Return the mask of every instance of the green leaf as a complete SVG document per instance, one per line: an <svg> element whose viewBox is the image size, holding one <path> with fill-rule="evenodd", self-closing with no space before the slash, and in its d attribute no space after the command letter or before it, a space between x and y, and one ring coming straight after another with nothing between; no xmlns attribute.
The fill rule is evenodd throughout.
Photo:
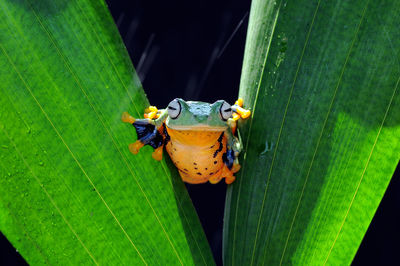
<svg viewBox="0 0 400 266"><path fill-rule="evenodd" d="M384 193L400 157L400 29L397 24L400 19L400 1L321 1L317 0L279 1L255 0L252 4L240 90L240 94L245 100L245 106L253 109L252 118L240 127L245 150L242 170L238 173L236 182L228 190L224 232L224 261L226 265L268 265L287 264L319 265L323 264L342 265L350 264Z"/></svg>
<svg viewBox="0 0 400 266"><path fill-rule="evenodd" d="M86 0L62 1L44 0L38 1L8 0L0 2L0 148L1 152L0 169L0 229L30 264L70 264L74 265L93 264L139 265L144 264L168 265L173 264L214 264L210 250L196 214L183 184L175 169L168 167L165 161L158 162L151 158L151 147L144 147L136 157L128 151L128 144L134 142L136 137L132 126L122 123L120 118L123 111L128 111L137 118L141 115L148 102L112 19L103 1Z"/></svg>

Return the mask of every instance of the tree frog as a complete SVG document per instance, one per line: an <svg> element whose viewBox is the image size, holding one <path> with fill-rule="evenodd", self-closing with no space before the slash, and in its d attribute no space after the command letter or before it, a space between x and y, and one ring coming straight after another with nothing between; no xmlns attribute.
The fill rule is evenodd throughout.
<svg viewBox="0 0 400 266"><path fill-rule="evenodd" d="M241 142L235 135L237 119L250 117L250 111L243 108L243 100L239 99L232 106L222 99L211 104L197 101L188 101L178 98L170 102L166 109L159 110L155 107L151 106L145 110L145 119L135 119L125 111L122 116L122 121L131 124L135 127L138 138L136 142L129 145L129 150L136 155L144 145L150 145L155 149L151 157L157 160L161 160L164 145L171 159L179 171L180 175L184 182L195 184L209 182L216 185L223 177L227 184L231 184L235 179L234 175L240 168L238 156L242 148Z"/></svg>

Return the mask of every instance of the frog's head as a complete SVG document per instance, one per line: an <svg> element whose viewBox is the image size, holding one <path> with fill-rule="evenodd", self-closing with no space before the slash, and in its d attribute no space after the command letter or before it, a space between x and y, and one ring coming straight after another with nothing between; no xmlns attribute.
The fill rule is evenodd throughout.
<svg viewBox="0 0 400 266"><path fill-rule="evenodd" d="M216 131L224 131L228 126L227 121L232 115L231 107L225 100L219 100L212 104L203 102L191 101L185 101L179 98L177 98L170 102L167 108L168 112L168 116L166 123L169 128L179 130L193 130Z"/></svg>

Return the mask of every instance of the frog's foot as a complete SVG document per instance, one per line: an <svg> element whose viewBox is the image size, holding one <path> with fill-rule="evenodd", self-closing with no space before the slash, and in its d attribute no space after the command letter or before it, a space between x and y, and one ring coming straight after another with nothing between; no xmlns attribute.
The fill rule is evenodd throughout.
<svg viewBox="0 0 400 266"><path fill-rule="evenodd" d="M160 113L157 107L153 106L149 106L149 107L145 109L144 117L148 119L157 119L160 115Z"/></svg>
<svg viewBox="0 0 400 266"><path fill-rule="evenodd" d="M159 130L156 129L155 125L146 123L141 120L136 120L133 124L136 130L138 138L138 141L144 145L149 145L153 147L155 149L152 155L152 157L156 160L160 161L162 159L163 147L164 140L162 135Z"/></svg>
<svg viewBox="0 0 400 266"><path fill-rule="evenodd" d="M241 166L241 165L235 162L232 167L231 171L234 173L238 172L240 170Z"/></svg>
<svg viewBox="0 0 400 266"><path fill-rule="evenodd" d="M230 184L234 182L235 180L235 176L232 175L231 177L225 177L225 183L229 185Z"/></svg>
<svg viewBox="0 0 400 266"><path fill-rule="evenodd" d="M135 143L131 143L129 146L129 149L131 153L136 154L140 151L139 150L146 144L144 144L139 140L138 139Z"/></svg>
<svg viewBox="0 0 400 266"><path fill-rule="evenodd" d="M152 152L152 156L155 160L160 161L162 160L163 150L163 145L155 149L153 153Z"/></svg>
<svg viewBox="0 0 400 266"><path fill-rule="evenodd" d="M150 119L136 119L134 118L126 112L124 112L121 118L123 122L130 123L135 127L137 134L138 140L134 143L129 145L129 149L133 154L137 154L144 145L148 145L152 146L155 150L152 155L154 159L158 160L162 160L162 150L164 141L163 136L157 128L153 121Z"/></svg>
<svg viewBox="0 0 400 266"><path fill-rule="evenodd" d="M235 180L235 176L233 175L233 171L230 169L229 169L227 165L224 165L223 170L222 168L221 178L225 178L225 182L226 184L230 184L234 182Z"/></svg>
<svg viewBox="0 0 400 266"><path fill-rule="evenodd" d="M212 184L216 184L222 180L224 177L225 179L225 183L227 184L231 184L235 179L233 168L231 170L225 163L220 171L219 171L211 177L210 177L208 181ZM237 167L236 165L235 167ZM240 169L240 166L239 167Z"/></svg>
<svg viewBox="0 0 400 266"><path fill-rule="evenodd" d="M249 117L251 113L250 110L249 110L242 108L243 104L243 99L239 98L231 108L234 113L232 114L232 118L235 122L236 121L240 118L245 119Z"/></svg>
<svg viewBox="0 0 400 266"><path fill-rule="evenodd" d="M233 174L239 171L241 167L239 163L238 162L237 156L238 154L232 149L228 148L226 152L223 155L224 168L223 166L221 177L225 177L225 183L230 184L235 180L235 176Z"/></svg>

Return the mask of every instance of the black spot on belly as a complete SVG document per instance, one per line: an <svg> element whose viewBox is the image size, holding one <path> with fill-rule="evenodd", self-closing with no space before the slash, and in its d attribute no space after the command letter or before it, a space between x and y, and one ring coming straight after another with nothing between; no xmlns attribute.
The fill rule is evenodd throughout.
<svg viewBox="0 0 400 266"><path fill-rule="evenodd" d="M197 165L197 163L195 162L192 163L195 165Z"/></svg>
<svg viewBox="0 0 400 266"><path fill-rule="evenodd" d="M197 174L198 175L202 175L199 171Z"/></svg>
<svg viewBox="0 0 400 266"><path fill-rule="evenodd" d="M208 170L208 168L205 168L205 170Z"/></svg>
<svg viewBox="0 0 400 266"><path fill-rule="evenodd" d="M195 167L193 168L196 170L199 168Z"/></svg>
<svg viewBox="0 0 400 266"><path fill-rule="evenodd" d="M183 171L187 172L189 171L185 168L184 167Z"/></svg>
<svg viewBox="0 0 400 266"><path fill-rule="evenodd" d="M217 164L217 161L214 161L214 164Z"/></svg>
<svg viewBox="0 0 400 266"><path fill-rule="evenodd" d="M213 172L210 172L209 175L210 176L214 174Z"/></svg>

